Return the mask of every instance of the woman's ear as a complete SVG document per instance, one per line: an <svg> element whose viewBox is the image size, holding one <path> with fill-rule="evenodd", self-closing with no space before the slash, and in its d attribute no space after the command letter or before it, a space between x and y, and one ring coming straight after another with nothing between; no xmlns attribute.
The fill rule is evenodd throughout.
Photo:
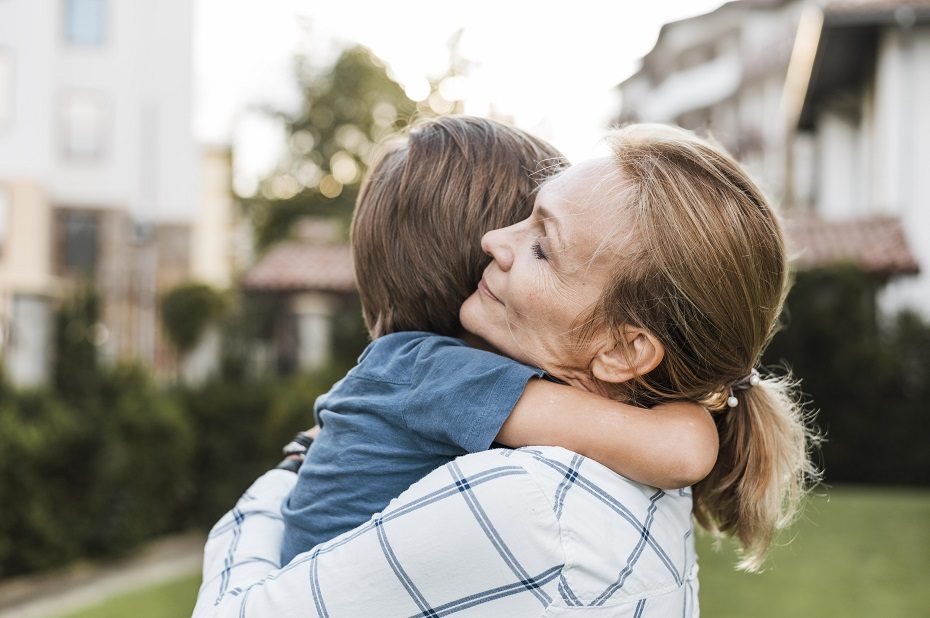
<svg viewBox="0 0 930 618"><path fill-rule="evenodd" d="M664 358L665 350L661 342L649 331L636 327L624 326L620 340L606 340L604 346L593 358L591 368L593 376L602 382L618 384L648 373L657 367Z"/></svg>

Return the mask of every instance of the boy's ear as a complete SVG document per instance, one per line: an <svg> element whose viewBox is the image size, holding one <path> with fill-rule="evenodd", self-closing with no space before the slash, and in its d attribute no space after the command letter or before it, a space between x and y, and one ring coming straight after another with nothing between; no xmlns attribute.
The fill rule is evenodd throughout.
<svg viewBox="0 0 930 618"><path fill-rule="evenodd" d="M590 366L594 377L603 382L617 384L628 381L638 376L645 375L657 367L664 358L665 350L663 344L650 332L639 327L624 326L620 340L606 339L605 344L595 355Z"/></svg>

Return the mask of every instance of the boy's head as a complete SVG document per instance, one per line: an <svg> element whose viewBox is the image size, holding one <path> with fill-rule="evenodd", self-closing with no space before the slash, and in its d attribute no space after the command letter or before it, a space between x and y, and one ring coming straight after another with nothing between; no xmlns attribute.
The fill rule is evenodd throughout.
<svg viewBox="0 0 930 618"><path fill-rule="evenodd" d="M479 245L484 232L510 225L527 217L532 210L535 191L542 179L566 166L564 157L551 145L522 131L488 119L460 116L425 120L410 128L404 139L389 146L373 166L361 190L352 223L352 251L365 322L373 339L394 332L416 330L454 336L462 333L458 315L463 300L474 291L489 260Z"/></svg>

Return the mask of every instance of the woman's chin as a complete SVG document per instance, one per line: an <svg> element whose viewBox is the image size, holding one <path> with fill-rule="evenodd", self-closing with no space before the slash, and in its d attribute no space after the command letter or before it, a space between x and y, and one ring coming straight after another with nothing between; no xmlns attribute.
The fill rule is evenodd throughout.
<svg viewBox="0 0 930 618"><path fill-rule="evenodd" d="M459 317L463 328L470 333L478 336L482 336L480 332L482 319L480 318L481 308L481 300L478 296L479 292L475 291L464 301L460 309Z"/></svg>

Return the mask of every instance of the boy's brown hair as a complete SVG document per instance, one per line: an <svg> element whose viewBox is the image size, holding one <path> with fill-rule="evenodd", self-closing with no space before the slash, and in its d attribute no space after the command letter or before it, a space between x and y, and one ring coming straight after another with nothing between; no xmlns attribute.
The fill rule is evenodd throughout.
<svg viewBox="0 0 930 618"><path fill-rule="evenodd" d="M510 225L527 217L532 210L535 192L542 179L566 167L565 158L551 145L522 131L488 119L463 116L449 116L419 122L407 131L405 138L387 146L363 184L352 220L352 253L365 321L372 339L398 331L424 331L458 337L462 330L458 317L460 305L474 291L490 258L483 253L479 242L485 232Z"/></svg>

